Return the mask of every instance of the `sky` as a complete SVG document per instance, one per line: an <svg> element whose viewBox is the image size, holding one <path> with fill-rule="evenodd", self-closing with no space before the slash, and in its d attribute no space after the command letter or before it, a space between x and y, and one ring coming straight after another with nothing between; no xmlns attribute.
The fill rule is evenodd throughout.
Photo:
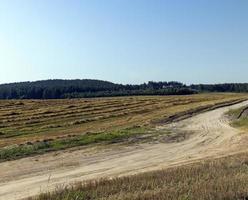
<svg viewBox="0 0 248 200"><path fill-rule="evenodd" d="M174 80L189 84L198 83L248 82L247 76L248 72L248 0L0 0L0 83L41 80L46 79L98 79L111 81L117 83L141 83L149 81L169 81Z"/></svg>

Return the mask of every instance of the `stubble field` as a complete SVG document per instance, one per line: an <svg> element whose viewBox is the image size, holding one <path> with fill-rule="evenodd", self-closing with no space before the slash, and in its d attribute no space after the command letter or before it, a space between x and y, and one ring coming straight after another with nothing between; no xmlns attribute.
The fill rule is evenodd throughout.
<svg viewBox="0 0 248 200"><path fill-rule="evenodd" d="M200 94L202 95L178 96L142 96L126 97L106 98L84 99L46 100L8 100L0 102L0 161L10 160L28 156L35 154L42 154L51 151L56 151L74 147L98 143L109 143L118 142L134 136L145 134L158 125L170 122L182 118L188 117L200 112L215 108L223 105L230 104L244 100L246 96L242 94Z"/></svg>

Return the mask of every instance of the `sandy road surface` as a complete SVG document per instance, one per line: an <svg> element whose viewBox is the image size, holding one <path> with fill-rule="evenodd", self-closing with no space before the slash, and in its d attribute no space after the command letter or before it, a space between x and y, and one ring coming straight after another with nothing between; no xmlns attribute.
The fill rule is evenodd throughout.
<svg viewBox="0 0 248 200"><path fill-rule="evenodd" d="M125 175L168 167L194 161L201 158L220 156L237 151L241 150L244 141L239 133L239 131L229 126L228 122L223 115L227 111L231 108L236 108L244 105L248 105L248 101L228 107L221 108L201 114L179 122L160 127L157 129L169 129L178 134L185 133L189 133L187 139L177 142L165 141L132 145L127 147L121 146L114 146L109 149L97 152L92 149L73 151L67 151L63 153L51 153L44 155L21 159L20 160L0 163L0 200L6 200L19 199L38 194L55 188L57 184L67 184L79 181L103 177Z"/></svg>

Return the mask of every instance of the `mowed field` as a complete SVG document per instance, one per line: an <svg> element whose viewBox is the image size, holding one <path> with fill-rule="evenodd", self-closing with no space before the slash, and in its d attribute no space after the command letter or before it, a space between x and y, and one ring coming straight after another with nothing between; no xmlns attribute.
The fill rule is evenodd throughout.
<svg viewBox="0 0 248 200"><path fill-rule="evenodd" d="M58 100L30 100L2 101L1 107L0 166L0 199L21 199L29 197L40 200L59 199L193 199L201 194L197 188L203 188L205 195L203 199L223 199L227 189L232 187L235 191L227 195L231 197L246 197L246 191L230 184L223 188L220 183L222 177L228 175L233 165L226 165L226 171L218 164L203 164L186 167L181 166L210 159L212 159L247 151L247 143L248 139L242 130L231 127L229 118L226 113L233 113L248 105L247 94L219 94L204 94L185 96L144 96L109 98ZM246 164L237 166L230 177L223 181L227 181L234 178L236 171L245 169ZM207 185L210 180L215 174L217 178ZM240 177L236 177L236 183L240 181ZM224 173L216 173L220 169ZM164 171L150 171L164 169ZM213 170L208 169L213 165ZM123 176L128 178L116 178ZM238 159L234 165L239 163ZM57 189L62 186L62 190ZM120 192L118 188L122 188Z"/></svg>
<svg viewBox="0 0 248 200"><path fill-rule="evenodd" d="M215 106L224 102L231 102L244 99L246 96L242 94L200 94L202 95L180 96L157 96L125 97L109 98L52 100L8 100L0 101L0 148L15 144L22 144L28 142L32 142L50 139L59 139L62 137L72 137L76 135L95 133L114 130L118 130L135 126L151 127L160 122L165 122L176 115L185 114L184 112L192 111L195 109Z"/></svg>

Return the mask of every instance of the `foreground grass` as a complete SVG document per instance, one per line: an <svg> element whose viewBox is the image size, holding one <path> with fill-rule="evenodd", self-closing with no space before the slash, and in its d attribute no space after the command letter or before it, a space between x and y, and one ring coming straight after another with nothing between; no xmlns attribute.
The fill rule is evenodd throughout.
<svg viewBox="0 0 248 200"><path fill-rule="evenodd" d="M83 135L64 138L65 139L51 140L40 141L33 143L28 143L23 145L19 145L11 146L7 148L0 149L0 162L3 161L16 159L33 155L38 154L42 154L51 151L56 151L79 146L83 146L91 144L102 143L113 143L122 141L125 139L136 136L142 134L147 133L148 129L140 127L133 127L125 129L110 132L92 133Z"/></svg>
<svg viewBox="0 0 248 200"><path fill-rule="evenodd" d="M109 180L102 180L83 183L79 183L73 186L61 189L61 188L53 192L44 194L34 198L30 198L30 200L91 200L95 199L108 200L171 200L175 199L180 200L223 200L244 200L248 199L248 153L245 153L219 159L206 161L199 163L163 170L146 173L127 177L117 178Z"/></svg>

